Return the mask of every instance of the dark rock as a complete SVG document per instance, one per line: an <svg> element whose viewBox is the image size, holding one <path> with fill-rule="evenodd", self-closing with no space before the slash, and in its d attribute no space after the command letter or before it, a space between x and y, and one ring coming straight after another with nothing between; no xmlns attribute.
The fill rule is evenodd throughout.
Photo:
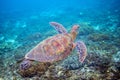
<svg viewBox="0 0 120 80"><path fill-rule="evenodd" d="M74 54L76 55L72 55L68 58L64 60L61 64L61 67L62 65L65 69L74 70L78 69L83 66L83 64L79 62L78 58L78 54Z"/></svg>

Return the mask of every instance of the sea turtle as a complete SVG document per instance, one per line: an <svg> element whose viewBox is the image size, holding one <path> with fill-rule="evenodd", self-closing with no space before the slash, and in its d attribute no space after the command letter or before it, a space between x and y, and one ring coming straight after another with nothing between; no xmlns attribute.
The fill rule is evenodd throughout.
<svg viewBox="0 0 120 80"><path fill-rule="evenodd" d="M32 61L44 62L48 62L52 63L57 61L62 60L68 56L75 47L76 47L77 51L77 52L79 55L79 61L82 63L86 57L87 53L87 50L85 44L81 41L77 41L75 44L74 41L78 32L77 31L79 27L79 25L73 25L72 29L71 30L69 34L65 28L64 28L62 24L55 22L50 22L50 25L54 27L58 32L59 34L56 35L48 38L39 43L38 45L31 50L25 55L24 59L20 65L20 69L24 70L28 68L29 68L29 65L30 67Z"/></svg>

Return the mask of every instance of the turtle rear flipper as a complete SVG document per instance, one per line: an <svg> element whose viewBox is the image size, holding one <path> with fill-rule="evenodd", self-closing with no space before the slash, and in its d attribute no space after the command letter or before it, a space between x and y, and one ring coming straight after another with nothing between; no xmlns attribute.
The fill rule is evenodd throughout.
<svg viewBox="0 0 120 80"><path fill-rule="evenodd" d="M58 32L58 33L62 34L63 33L67 33L67 31L62 24L55 22L50 22L49 24L55 28Z"/></svg>
<svg viewBox="0 0 120 80"><path fill-rule="evenodd" d="M79 61L82 63L86 57L87 55L87 49L84 43L85 42L80 41L79 40L76 44L77 53L79 54Z"/></svg>

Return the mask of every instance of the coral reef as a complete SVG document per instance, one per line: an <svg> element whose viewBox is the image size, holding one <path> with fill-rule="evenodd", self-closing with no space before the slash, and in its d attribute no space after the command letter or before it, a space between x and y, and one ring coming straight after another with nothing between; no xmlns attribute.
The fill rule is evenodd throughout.
<svg viewBox="0 0 120 80"><path fill-rule="evenodd" d="M120 51L117 52L117 53L112 56L113 63L114 62L120 62Z"/></svg>
<svg viewBox="0 0 120 80"><path fill-rule="evenodd" d="M92 33L94 34L90 34L88 37L89 40L96 41L102 41L109 40L109 38L110 40L109 35L101 33Z"/></svg>

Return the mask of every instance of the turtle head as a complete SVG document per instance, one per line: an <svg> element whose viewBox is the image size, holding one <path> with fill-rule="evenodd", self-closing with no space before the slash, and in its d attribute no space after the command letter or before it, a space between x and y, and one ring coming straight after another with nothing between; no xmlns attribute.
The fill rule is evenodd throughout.
<svg viewBox="0 0 120 80"><path fill-rule="evenodd" d="M28 70L26 69L30 68L31 64L31 61L27 59L25 59L21 62L20 66L20 70Z"/></svg>
<svg viewBox="0 0 120 80"><path fill-rule="evenodd" d="M76 36L78 33L79 25L73 25L73 26L70 33L73 41L75 40Z"/></svg>

